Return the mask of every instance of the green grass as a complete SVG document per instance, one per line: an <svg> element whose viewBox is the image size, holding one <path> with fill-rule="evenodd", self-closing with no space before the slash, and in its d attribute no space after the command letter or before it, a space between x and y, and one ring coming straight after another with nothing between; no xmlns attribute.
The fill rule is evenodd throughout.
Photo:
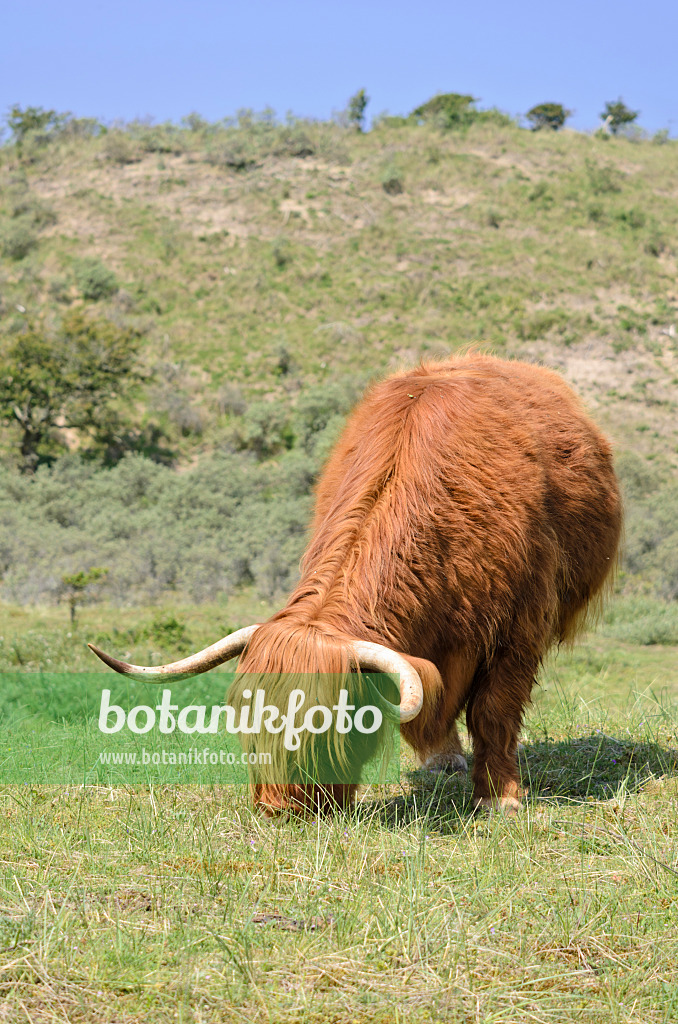
<svg viewBox="0 0 678 1024"><path fill-rule="evenodd" d="M528 794L524 813L515 819L472 815L469 782L419 771L405 751L401 786L363 789L355 812L326 820L267 822L253 813L246 787L1 787L0 796L0 1007L8 1020L105 1022L352 1021L595 1022L672 1022L678 1011L678 939L674 930L678 874L678 737L676 647L623 644L598 632L548 660L525 724L519 764ZM2 629L12 624L18 644L37 631L44 637L43 668L73 657L74 648L54 642L66 628L66 609L46 609L32 619L24 610L4 607ZM118 639L151 630L159 611L126 612L87 608L77 629L79 644L96 629ZM207 642L224 622L243 622L254 606L171 610L192 642ZM168 646L155 655L177 656L185 638L180 629L155 626Z"/></svg>

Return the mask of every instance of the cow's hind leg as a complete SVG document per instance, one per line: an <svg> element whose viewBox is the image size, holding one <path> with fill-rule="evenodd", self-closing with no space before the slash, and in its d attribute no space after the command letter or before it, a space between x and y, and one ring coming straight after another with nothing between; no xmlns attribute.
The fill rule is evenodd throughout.
<svg viewBox="0 0 678 1024"><path fill-rule="evenodd" d="M495 658L488 666L480 668L475 678L467 709L467 725L473 742L474 760L472 775L474 786L474 799L477 806L513 813L522 806L517 763L517 747L524 711L528 703L539 659L519 659L511 654Z"/></svg>

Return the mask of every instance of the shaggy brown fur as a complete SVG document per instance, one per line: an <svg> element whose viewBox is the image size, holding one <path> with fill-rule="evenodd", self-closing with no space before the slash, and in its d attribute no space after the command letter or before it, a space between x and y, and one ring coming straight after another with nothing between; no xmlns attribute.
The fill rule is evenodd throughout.
<svg viewBox="0 0 678 1024"><path fill-rule="evenodd" d="M615 564L621 525L620 498L609 445L561 378L543 367L478 355L470 355L401 372L373 387L354 412L320 479L311 541L303 561L301 579L284 608L256 632L238 668L246 672L342 673L348 670L347 644L353 639L376 641L406 655L419 670L425 689L424 709L401 733L425 762L436 768L458 766L463 760L455 723L464 708L474 750L473 778L477 803L512 808L520 799L516 759L517 738L539 664L552 643L572 639ZM300 788L267 786L255 792L257 802L271 809L311 805L319 796ZM335 787L321 795L324 803L346 804L352 798L350 788Z"/></svg>

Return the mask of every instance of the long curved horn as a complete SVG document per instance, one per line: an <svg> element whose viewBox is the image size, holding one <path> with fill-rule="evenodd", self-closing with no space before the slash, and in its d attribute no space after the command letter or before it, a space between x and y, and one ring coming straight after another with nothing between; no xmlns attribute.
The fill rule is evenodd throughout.
<svg viewBox="0 0 678 1024"><path fill-rule="evenodd" d="M115 659L90 643L89 647L103 662L116 671L133 678L153 683L161 683L170 678L179 680L203 673L241 654L260 624L255 624L241 629L225 637L205 649L179 661L157 667L132 665Z"/></svg>
<svg viewBox="0 0 678 1024"><path fill-rule="evenodd" d="M410 663L402 656L382 645L364 641L352 641L351 646L354 662L359 669L400 676L400 705L394 705L379 694L379 702L385 709L389 717L401 723L410 721L418 715L423 705L423 687L419 675Z"/></svg>
<svg viewBox="0 0 678 1024"><path fill-rule="evenodd" d="M156 667L132 665L114 658L92 644L87 645L103 662L116 671L132 678L154 683L161 683L170 678L178 680L201 674L241 654L260 625L256 624L241 629L223 638L209 647L180 661ZM350 646L353 661L356 667L364 670L399 675L401 700L399 705L394 705L379 694L381 702L390 717L402 723L412 720L418 715L423 704L423 688L419 675L406 659L383 645L364 641L353 641Z"/></svg>

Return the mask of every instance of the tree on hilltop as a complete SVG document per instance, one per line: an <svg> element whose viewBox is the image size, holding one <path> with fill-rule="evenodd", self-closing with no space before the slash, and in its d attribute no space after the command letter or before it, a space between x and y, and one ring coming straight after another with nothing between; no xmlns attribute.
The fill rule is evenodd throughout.
<svg viewBox="0 0 678 1024"><path fill-rule="evenodd" d="M607 101L605 105L605 110L599 115L604 124L612 134L618 134L622 129L636 120L640 112L630 110L624 103L620 97L616 102Z"/></svg>
<svg viewBox="0 0 678 1024"><path fill-rule="evenodd" d="M365 111L369 101L369 99L364 88L354 94L349 100L346 115L349 124L361 132L364 130Z"/></svg>
<svg viewBox="0 0 678 1024"><path fill-rule="evenodd" d="M525 116L530 124L531 130L535 131L543 129L558 130L563 126L566 120L573 112L566 109L562 104L551 102L545 102L537 105L530 109Z"/></svg>
<svg viewBox="0 0 678 1024"><path fill-rule="evenodd" d="M461 127L471 123L478 115L474 105L479 101L470 94L440 93L413 110L410 116L420 121L432 121L445 128Z"/></svg>

